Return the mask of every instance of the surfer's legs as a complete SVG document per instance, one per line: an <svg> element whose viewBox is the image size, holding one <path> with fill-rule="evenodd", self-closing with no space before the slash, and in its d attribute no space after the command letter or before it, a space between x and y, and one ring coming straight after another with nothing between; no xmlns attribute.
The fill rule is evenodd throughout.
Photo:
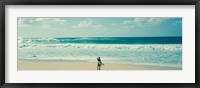
<svg viewBox="0 0 200 88"><path fill-rule="evenodd" d="M101 70L101 65L99 63L97 66L97 70Z"/></svg>
<svg viewBox="0 0 200 88"><path fill-rule="evenodd" d="M97 70L99 70L99 65L97 65Z"/></svg>

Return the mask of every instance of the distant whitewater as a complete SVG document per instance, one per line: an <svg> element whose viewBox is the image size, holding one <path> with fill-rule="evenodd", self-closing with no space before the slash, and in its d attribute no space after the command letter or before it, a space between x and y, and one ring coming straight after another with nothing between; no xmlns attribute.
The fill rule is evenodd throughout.
<svg viewBox="0 0 200 88"><path fill-rule="evenodd" d="M22 38L18 39L18 59L53 59L74 60L85 60L91 62L96 62L96 58L100 56L103 62L106 63L119 63L124 64L145 65L165 66L176 67L181 67L182 65L182 37L101 37L83 38L79 37L81 38ZM32 57L35 56L37 57Z"/></svg>

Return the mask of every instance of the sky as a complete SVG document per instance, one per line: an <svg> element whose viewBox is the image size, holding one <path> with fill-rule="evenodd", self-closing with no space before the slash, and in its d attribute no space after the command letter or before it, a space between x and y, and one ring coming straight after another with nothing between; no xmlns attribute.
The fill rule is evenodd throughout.
<svg viewBox="0 0 200 88"><path fill-rule="evenodd" d="M84 17L76 17L56 18L52 18L44 17L40 18L36 17L19 17L18 20L18 37L23 38L48 38L79 37L167 37L178 36L182 36L182 18L138 18L128 17L130 18L122 17L115 18L111 17L103 17L105 18L97 17L88 18Z"/></svg>

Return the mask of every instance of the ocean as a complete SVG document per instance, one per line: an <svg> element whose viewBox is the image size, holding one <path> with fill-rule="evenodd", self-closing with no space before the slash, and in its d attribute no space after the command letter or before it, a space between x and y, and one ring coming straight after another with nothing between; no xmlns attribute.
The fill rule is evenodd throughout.
<svg viewBox="0 0 200 88"><path fill-rule="evenodd" d="M78 37L76 38L19 38L18 41L18 59L53 59L74 60L84 60L90 62L97 62L96 59L97 57L101 57L101 59L104 64L109 63L129 64L138 65L145 65L162 66L177 67L181 67L182 65L182 37ZM37 57L32 57L35 56Z"/></svg>

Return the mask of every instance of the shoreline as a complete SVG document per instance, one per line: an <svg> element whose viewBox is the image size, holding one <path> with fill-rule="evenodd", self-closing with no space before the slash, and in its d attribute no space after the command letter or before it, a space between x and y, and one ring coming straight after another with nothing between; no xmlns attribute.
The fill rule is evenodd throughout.
<svg viewBox="0 0 200 88"><path fill-rule="evenodd" d="M97 64L94 62L90 62L83 60L72 60L54 59L18 59L17 64L18 62L17 69L18 71L25 70L96 70ZM144 65L137 65L125 64L109 63L105 63L104 62L105 66L101 66L101 70L182 70L182 68L180 67L174 67L162 66Z"/></svg>

